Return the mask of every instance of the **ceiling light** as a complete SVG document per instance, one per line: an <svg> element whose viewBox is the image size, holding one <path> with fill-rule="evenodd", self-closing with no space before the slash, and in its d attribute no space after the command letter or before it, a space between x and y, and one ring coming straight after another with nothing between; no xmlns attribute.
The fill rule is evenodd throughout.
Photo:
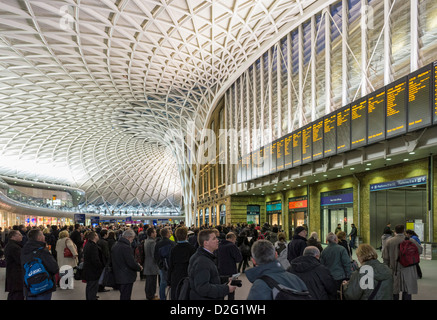
<svg viewBox="0 0 437 320"><path fill-rule="evenodd" d="M339 175L338 173L337 177L341 177L340 173Z"/></svg>
<svg viewBox="0 0 437 320"><path fill-rule="evenodd" d="M327 177L327 175L325 174L322 176Z"/></svg>
<svg viewBox="0 0 437 320"><path fill-rule="evenodd" d="M403 159L403 161L409 161L409 159Z"/></svg>
<svg viewBox="0 0 437 320"><path fill-rule="evenodd" d="M416 153L414 151L409 153L410 155L414 155Z"/></svg>
<svg viewBox="0 0 437 320"><path fill-rule="evenodd" d="M354 170L354 168L350 168L350 170Z"/></svg>
<svg viewBox="0 0 437 320"><path fill-rule="evenodd" d="M371 166L371 163L367 163L367 166Z"/></svg>
<svg viewBox="0 0 437 320"><path fill-rule="evenodd" d="M364 169L367 171L371 169L369 168Z"/></svg>
<svg viewBox="0 0 437 320"><path fill-rule="evenodd" d="M390 158L385 159L388 161L389 161L393 160Z"/></svg>

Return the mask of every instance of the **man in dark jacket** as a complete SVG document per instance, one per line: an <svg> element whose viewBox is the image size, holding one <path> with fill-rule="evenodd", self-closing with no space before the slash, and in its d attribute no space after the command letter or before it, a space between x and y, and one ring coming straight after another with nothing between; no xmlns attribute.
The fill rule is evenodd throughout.
<svg viewBox="0 0 437 320"><path fill-rule="evenodd" d="M131 246L132 242L136 236L135 232L131 229L128 229L123 232L122 236L118 242L112 247L111 258L116 285L119 284L120 296L120 300L130 300L133 288L133 284L136 280L138 271L142 271L143 267L135 261L134 253Z"/></svg>
<svg viewBox="0 0 437 320"><path fill-rule="evenodd" d="M38 229L31 229L28 234L28 240L21 250L21 256L20 258L23 269L25 264L33 260L34 256L40 258L42 263L49 274L51 280L53 284L53 286L49 288L41 294L33 296L28 290L27 286L24 286L26 300L51 300L52 292L56 291L56 287L55 274L59 273L59 268L57 263L46 247L45 238L44 234Z"/></svg>
<svg viewBox="0 0 437 320"><path fill-rule="evenodd" d="M320 252L318 248L314 246L307 246L304 251L303 256L298 257L293 260L288 271L298 276L304 282L313 298L317 300L336 300L337 286L328 269L319 262Z"/></svg>
<svg viewBox="0 0 437 320"><path fill-rule="evenodd" d="M188 228L184 226L176 228L175 235L177 243L175 247L173 247L170 254L168 274L167 283L171 289L171 300L177 300L177 286L182 278L188 276L188 266L190 258L195 252L197 250L187 241Z"/></svg>
<svg viewBox="0 0 437 320"><path fill-rule="evenodd" d="M307 234L307 230L302 226L300 226L295 229L294 235L287 248L287 258L290 262L296 258L300 256L302 256L304 250L307 246L307 240L306 238Z"/></svg>
<svg viewBox="0 0 437 320"><path fill-rule="evenodd" d="M87 282L86 287L86 300L97 300L97 294L99 286L99 279L104 267L102 253L102 251L97 244L99 237L96 232L92 231L87 236L87 241L84 248L83 252L84 262L82 274L83 274L83 279Z"/></svg>
<svg viewBox="0 0 437 320"><path fill-rule="evenodd" d="M167 228L163 228L161 231L161 240L156 243L154 254L154 258L160 270L160 281L159 292L160 300L166 300L165 288L167 287L167 275L170 255L171 249L177 244L169 239L170 235L170 230Z"/></svg>
<svg viewBox="0 0 437 320"><path fill-rule="evenodd" d="M188 269L188 273L190 280L190 300L206 300L208 299L223 300L226 295L235 291L237 286L232 286L230 283L222 282L215 261L216 258L213 252L218 249L219 240L216 236L215 230L209 229L205 229L199 232L199 247L194 255L190 259Z"/></svg>
<svg viewBox="0 0 437 320"><path fill-rule="evenodd" d="M5 259L7 264L6 267L5 292L9 292L7 300L24 300L23 289L23 272L20 257L21 259L22 241L23 237L21 233L17 230L13 230L9 232L7 244L4 251Z"/></svg>
<svg viewBox="0 0 437 320"><path fill-rule="evenodd" d="M221 277L230 277L237 273L237 263L241 262L243 258L241 252L235 243L237 239L236 235L232 232L230 232L226 235L226 239L219 244L218 252L217 256L218 260L218 265L219 273ZM228 300L234 300L234 293L228 295Z"/></svg>
<svg viewBox="0 0 437 320"><path fill-rule="evenodd" d="M108 230L106 229L102 229L99 234L100 234L100 237L97 243L97 246L101 249L103 266L107 265L109 261L110 257L110 253L108 241L107 242L108 234ZM105 287L101 285L100 284L99 287L98 292L106 292L110 290L106 289L105 288Z"/></svg>

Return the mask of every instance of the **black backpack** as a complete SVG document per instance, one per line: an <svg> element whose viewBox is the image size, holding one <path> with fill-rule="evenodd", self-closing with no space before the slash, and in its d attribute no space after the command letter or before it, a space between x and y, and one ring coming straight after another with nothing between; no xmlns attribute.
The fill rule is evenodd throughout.
<svg viewBox="0 0 437 320"><path fill-rule="evenodd" d="M265 275L259 278L264 281L272 290L273 300L314 300L308 291L298 291L280 284L270 277Z"/></svg>
<svg viewBox="0 0 437 320"><path fill-rule="evenodd" d="M187 276L188 277L183 277L179 282L176 288L176 294L177 300L190 300L190 292L191 290L189 277Z"/></svg>

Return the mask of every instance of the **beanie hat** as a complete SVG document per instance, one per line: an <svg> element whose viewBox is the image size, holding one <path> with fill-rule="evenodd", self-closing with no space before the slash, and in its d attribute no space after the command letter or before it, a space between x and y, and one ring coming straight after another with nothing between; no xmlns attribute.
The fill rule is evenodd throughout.
<svg viewBox="0 0 437 320"><path fill-rule="evenodd" d="M304 230L306 230L303 226L299 226L295 229L294 233L297 235Z"/></svg>

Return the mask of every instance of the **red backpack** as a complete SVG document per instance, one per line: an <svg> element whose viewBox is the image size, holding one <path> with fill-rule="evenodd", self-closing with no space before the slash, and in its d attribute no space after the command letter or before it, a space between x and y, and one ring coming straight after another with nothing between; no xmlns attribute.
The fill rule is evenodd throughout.
<svg viewBox="0 0 437 320"><path fill-rule="evenodd" d="M402 266L407 267L414 265L419 263L420 261L419 251L417 247L412 241L408 240L405 240L399 244L399 262Z"/></svg>

